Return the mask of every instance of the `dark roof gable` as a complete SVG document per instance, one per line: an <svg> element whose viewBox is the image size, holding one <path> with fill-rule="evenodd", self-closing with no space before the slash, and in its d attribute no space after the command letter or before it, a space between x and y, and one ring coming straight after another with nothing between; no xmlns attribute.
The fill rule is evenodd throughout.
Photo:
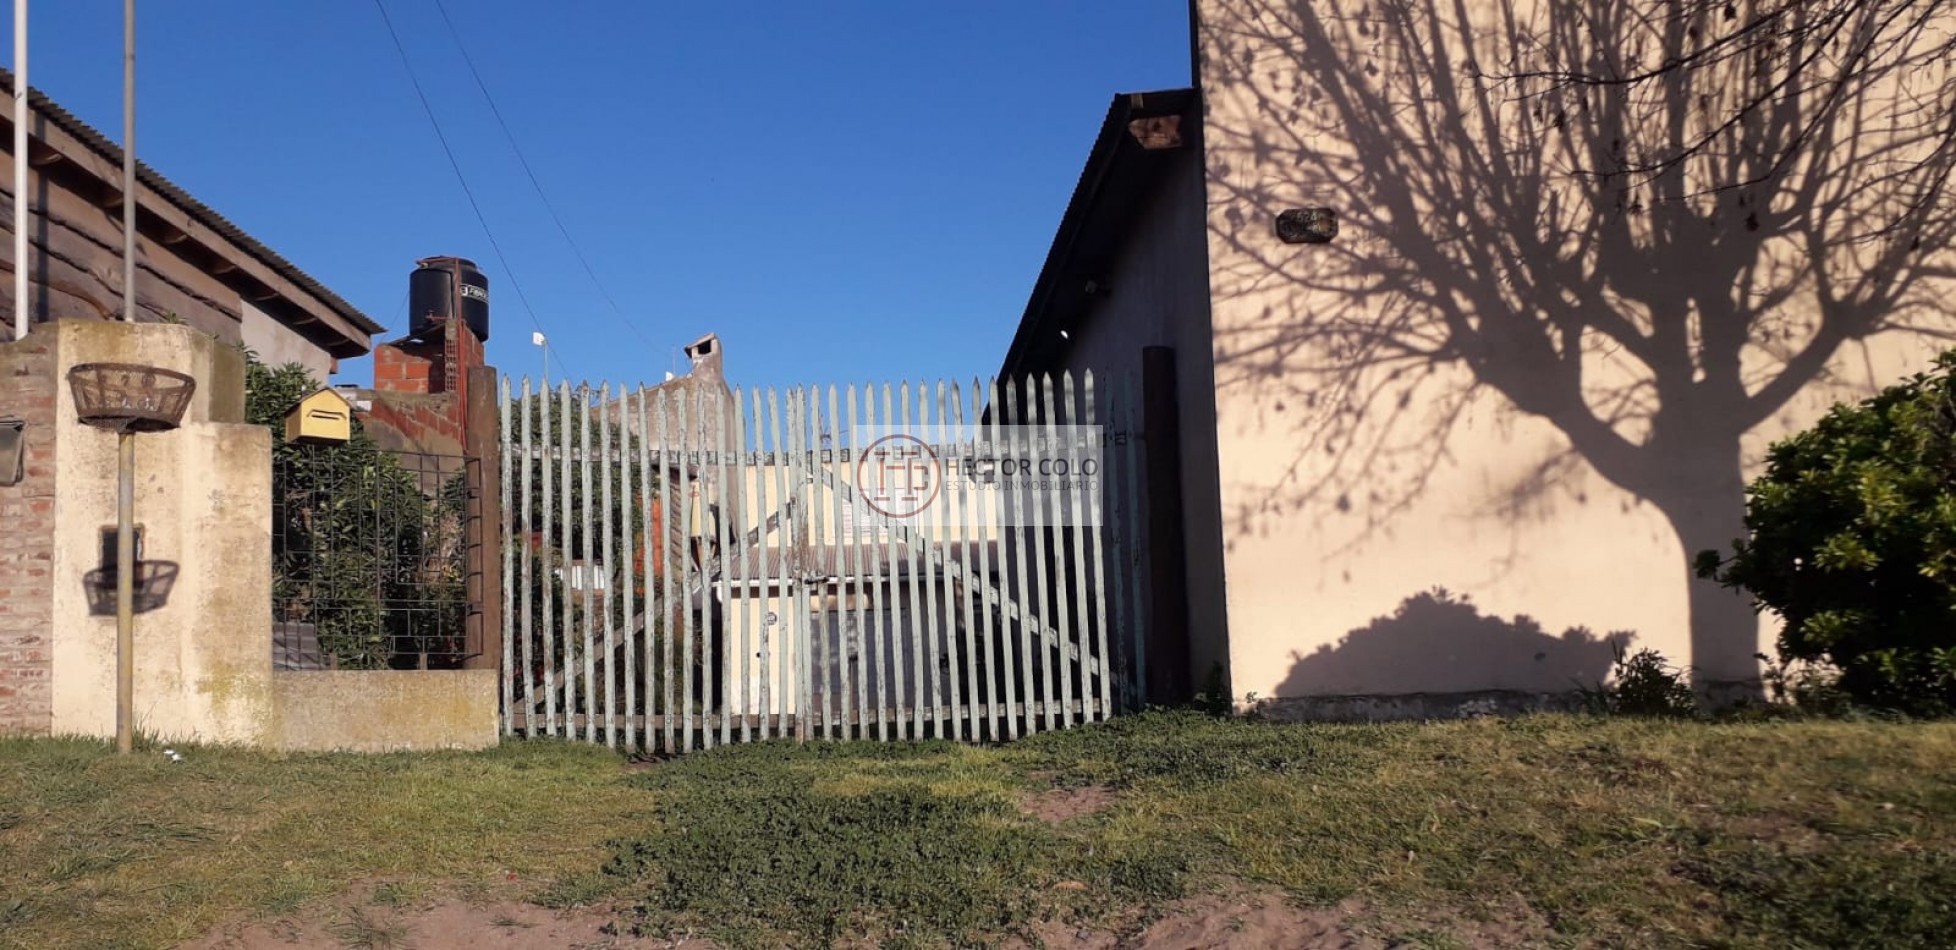
<svg viewBox="0 0 1956 950"><path fill-rule="evenodd" d="M1200 125L1199 97L1193 88L1115 95L1066 210L1001 369L1001 376L1015 376L1037 367L1057 342L1058 321L1080 311L1094 290L1085 285L1114 252L1146 195L1156 186L1170 156L1180 149L1199 147Z"/></svg>

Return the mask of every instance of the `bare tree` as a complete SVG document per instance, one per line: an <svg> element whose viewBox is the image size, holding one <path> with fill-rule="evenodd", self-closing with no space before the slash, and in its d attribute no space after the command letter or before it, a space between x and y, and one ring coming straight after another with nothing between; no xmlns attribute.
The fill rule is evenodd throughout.
<svg viewBox="0 0 1956 950"><path fill-rule="evenodd" d="M1262 289L1272 278L1336 294L1334 307L1274 314L1250 325L1219 328L1218 383L1317 408L1297 419L1295 475L1263 503L1294 506L1328 498L1382 520L1417 495L1468 402L1491 391L1514 410L1549 421L1566 438L1567 452L1543 462L1533 488L1551 487L1577 460L1663 512L1681 543L1680 578L1691 587L1693 665L1717 680L1751 671L1753 622L1746 604L1689 574L1696 551L1725 546L1742 532L1741 439L1823 375L1845 344L1891 329L1943 329L1955 218L1947 183L1956 159L1956 84L1946 3L1869 0L1374 0L1237 0L1201 23L1209 82L1255 98L1247 107L1210 111L1211 160L1283 164L1344 216L1345 234L1304 261L1271 251L1266 221L1228 215L1211 226L1232 251L1230 286ZM1273 197L1248 188L1234 197L1268 207Z"/></svg>

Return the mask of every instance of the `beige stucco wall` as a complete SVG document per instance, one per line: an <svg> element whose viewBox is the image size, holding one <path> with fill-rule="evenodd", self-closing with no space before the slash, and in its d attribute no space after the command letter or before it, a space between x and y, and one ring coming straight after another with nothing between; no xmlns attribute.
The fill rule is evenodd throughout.
<svg viewBox="0 0 1956 950"><path fill-rule="evenodd" d="M1344 368L1378 353L1348 336L1340 349L1310 331L1342 317L1361 322L1395 313L1389 292L1357 293L1345 278L1365 256L1399 252L1367 228L1407 214L1432 214L1437 195L1478 193L1486 168L1429 175L1405 206L1366 203L1351 184L1364 164L1401 159L1415 176L1444 154L1387 155L1343 116L1304 63L1343 63L1356 83L1388 87L1407 60L1376 23L1352 29L1368 41L1335 57L1305 40L1297 25L1310 17L1341 31L1381 8L1285 0L1198 0L1198 71L1205 94L1208 180L1206 226L1212 281L1217 414L1231 682L1236 698L1566 690L1607 673L1607 632L1624 631L1680 664L1693 664L1686 556L1671 523L1651 502L1608 481L1556 426L1487 388L1468 396L1475 378L1463 364L1409 359L1358 378ZM1938 345L1919 335L1897 331L1843 346L1793 399L1746 435L1740 448L1745 474L1756 474L1768 439L1814 420L1827 405L1925 368ZM1279 243L1271 222L1282 209L1314 206L1337 209L1344 229L1331 245ZM1731 499L1680 474L1662 489L1677 510L1702 510L1709 521L1730 517ZM1634 391L1636 369L1601 347L1584 357L1586 390ZM1746 349L1746 366L1766 372L1812 325L1795 302L1786 337ZM1728 649L1707 678L1736 680L1755 672ZM1650 280L1686 282L1700 262L1686 253ZM1471 606L1415 596L1436 586L1471 598ZM1628 418L1618 428L1633 443L1650 437ZM1420 63L1443 61L1443 52L1421 48L1408 57ZM1435 219L1429 225L1472 233L1473 222ZM1755 644L1770 648L1770 625L1760 622ZM1476 0L1472 16L1492 16L1494 4ZM1539 293L1576 292L1563 282ZM1522 3L1524 22L1541 10Z"/></svg>
<svg viewBox="0 0 1956 950"><path fill-rule="evenodd" d="M269 551L269 430L242 424L243 361L237 349L189 326L61 321L57 326L57 483L53 586L53 732L110 737L115 731L115 618L90 614L83 575L101 565L102 530L116 525L117 436L79 424L65 378L70 367L85 362L134 362L187 372L199 383L181 429L136 437L135 521L143 533L143 560L174 562L180 569L166 604L137 616L135 632L135 725L139 731L165 739L249 743L261 739L269 710L270 565L267 557L218 556L219 552Z"/></svg>
<svg viewBox="0 0 1956 950"><path fill-rule="evenodd" d="M500 672L492 669L439 671L340 671L276 672L271 677L272 711L265 744L284 751L340 751L373 752L490 748L498 742Z"/></svg>
<svg viewBox="0 0 1956 950"><path fill-rule="evenodd" d="M791 601L778 595L759 595L750 588L736 593L728 602L719 635L725 641L715 645L715 652L724 657L729 668L722 672L732 689L726 703L736 712L749 715L766 711L782 714L797 712L795 676L800 636L800 618ZM764 708L760 697L764 685L769 695ZM762 670L763 641L767 657L767 670Z"/></svg>

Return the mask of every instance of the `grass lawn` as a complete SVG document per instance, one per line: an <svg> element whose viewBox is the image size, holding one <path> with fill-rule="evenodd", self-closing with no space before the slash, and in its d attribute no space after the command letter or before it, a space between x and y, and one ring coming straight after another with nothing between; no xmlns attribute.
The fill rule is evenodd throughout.
<svg viewBox="0 0 1956 950"><path fill-rule="evenodd" d="M635 769L603 750L533 741L478 755L284 756L190 747L179 765L153 751L124 761L96 742L0 739L0 943L28 947L168 946L245 915L300 915L319 900L375 880L406 903L421 893L471 894L514 885L543 904L615 906L625 934L702 931L731 946L823 945L851 937L918 946L961 945L1082 927L1135 931L1185 898L1216 891L1280 895L1303 907L1335 908L1359 934L1424 947L1519 941L1544 945L1835 947L1948 946L1956 936L1956 723L1786 722L1716 724L1557 717L1391 726L1280 726L1156 713L992 749L929 743L743 746Z"/></svg>

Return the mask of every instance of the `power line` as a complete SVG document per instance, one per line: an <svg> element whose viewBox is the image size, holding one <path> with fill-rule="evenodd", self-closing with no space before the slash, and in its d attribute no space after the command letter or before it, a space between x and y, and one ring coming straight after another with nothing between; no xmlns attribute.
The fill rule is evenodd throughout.
<svg viewBox="0 0 1956 950"><path fill-rule="evenodd" d="M385 8L383 0L373 0L403 64L417 96L473 212L525 311L538 333L544 333L544 328L523 291L515 273L494 234L462 170L412 66L411 61ZM550 355L556 357L559 368L566 377L570 375L559 354L553 350Z"/></svg>
<svg viewBox="0 0 1956 950"><path fill-rule="evenodd" d="M622 310L602 282L585 254L570 233L562 218L546 194L482 77L476 67L450 17L443 0L434 0L449 33L510 146L542 203L550 215L564 239L615 316L649 347L655 345Z"/></svg>

